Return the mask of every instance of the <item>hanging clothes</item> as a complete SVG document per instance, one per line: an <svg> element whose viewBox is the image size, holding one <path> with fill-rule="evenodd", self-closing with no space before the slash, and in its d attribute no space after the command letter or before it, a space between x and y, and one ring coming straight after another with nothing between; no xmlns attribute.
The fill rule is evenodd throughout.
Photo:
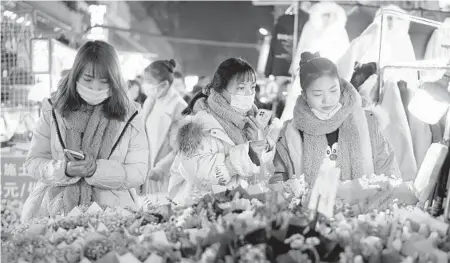
<svg viewBox="0 0 450 263"><path fill-rule="evenodd" d="M290 76L289 69L292 63L293 45L293 34L294 30L295 16L287 14L279 17L272 33L272 37L270 45L270 48L265 70L265 76L268 77L269 75L280 76ZM302 31L304 26L308 20L309 14L300 9L298 15L298 36Z"/></svg>
<svg viewBox="0 0 450 263"><path fill-rule="evenodd" d="M305 25L301 34L292 62L290 70L291 74L296 76L287 98L285 108L281 120L283 121L292 119L293 115L293 109L295 105L297 97L300 95L301 91L300 83L298 77L298 71L302 53L307 51L312 53L319 52L321 56L327 58L336 63L348 48L349 40L346 28L347 17L344 9L336 3L330 2L321 2L313 5L308 11L309 15L309 20Z"/></svg>
<svg viewBox="0 0 450 263"><path fill-rule="evenodd" d="M353 40L347 50L337 63L338 69L341 77L349 81L353 75L355 63L362 64L373 62L379 63L381 67L388 64L397 63L405 63L416 61L414 50L408 33L409 29L409 21L403 19L390 17L385 17L383 25L381 25L381 10L385 9L399 11L405 13L407 12L395 5L389 5L377 11L373 23L357 38ZM396 82L402 80L410 82L415 82L417 87L417 73L415 77L411 70L393 70L387 69L384 78L392 79ZM380 52L380 45L381 27L383 27L383 43ZM413 87L412 83L409 87Z"/></svg>
<svg viewBox="0 0 450 263"><path fill-rule="evenodd" d="M391 81L387 81L384 88L385 92L380 107L389 114L390 121L388 126L384 129L383 134L386 138L394 150L395 155L399 164L403 179L406 181L414 180L418 170L413 148L413 144L410 129L408 123L407 116L404 110L399 89L396 82Z"/></svg>
<svg viewBox="0 0 450 263"><path fill-rule="evenodd" d="M410 21L401 18L386 16L382 23L383 31L382 48L383 49L385 45L389 45L391 54L387 56L381 51L380 68L386 65L393 64L408 64L413 63L417 60L414 51L409 32ZM417 71L412 69L397 69L389 68L384 70L383 75L384 73L383 80L389 79L395 82L405 81L409 89L415 90L418 88L419 84ZM381 14L382 10L392 10L407 14L406 11L395 5L389 5L378 10L375 16L381 26Z"/></svg>
<svg viewBox="0 0 450 263"><path fill-rule="evenodd" d="M416 90L409 89L406 82L401 81L397 83L398 87L401 97L402 104L407 117L408 122L413 143L414 152L416 159L417 166L419 169L421 165L432 142L432 133L430 125L427 124L421 121L416 117L408 110L408 106L412 99L416 95Z"/></svg>
<svg viewBox="0 0 450 263"><path fill-rule="evenodd" d="M450 17L444 20L444 23L449 26L436 29L433 33L427 45L427 46L424 58L426 60L430 60L439 65L444 65L449 62L450 54L450 48L444 46L450 46L450 21ZM441 71L430 71L424 72L421 76L422 79L426 79L428 81L434 81L439 79L445 73L445 69Z"/></svg>
<svg viewBox="0 0 450 263"><path fill-rule="evenodd" d="M304 27L300 37L291 67L291 72L297 72L302 52L308 51L312 53L319 52L321 57L325 57L336 63L347 49L349 44L349 40L347 32L345 28L347 20L347 17L344 9L336 3L330 2L321 2L314 5L308 10L309 14L309 19Z"/></svg>
<svg viewBox="0 0 450 263"><path fill-rule="evenodd" d="M414 63L416 60L414 51L409 34L409 21L397 17L385 16L382 25L381 20L381 11L386 9L405 13L407 12L395 5L389 5L378 10L375 16L374 21L361 35L351 43L349 48L338 63L338 71L343 79L350 80L355 70L355 65L372 62L379 62L380 68L392 64L407 64ZM431 141L431 133L429 125L421 122L402 107L410 130L408 133L411 138L416 160L416 166L420 166ZM393 86L398 90L396 83L400 81L405 81L406 89L403 93L403 99L407 94L411 99L419 85L418 76L417 71L410 69L398 69L388 68L383 71L383 79L384 85L383 93L388 92L389 87ZM388 111L391 119L390 127L396 124L392 120L396 118L397 113ZM380 38L382 32L383 34L381 50L380 49ZM398 102L403 106L403 100L401 98ZM387 97L386 93L383 97ZM404 103L408 103L409 99Z"/></svg>

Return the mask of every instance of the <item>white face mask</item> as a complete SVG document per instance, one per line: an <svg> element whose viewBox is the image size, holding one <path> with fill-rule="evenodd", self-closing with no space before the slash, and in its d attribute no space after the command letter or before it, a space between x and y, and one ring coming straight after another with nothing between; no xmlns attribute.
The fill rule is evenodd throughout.
<svg viewBox="0 0 450 263"><path fill-rule="evenodd" d="M342 107L342 105L341 103L337 103L339 104L333 110L328 113L324 113L315 109L311 108L311 110L315 116L321 120L328 120L332 118Z"/></svg>
<svg viewBox="0 0 450 263"><path fill-rule="evenodd" d="M94 106L99 104L106 100L106 99L110 97L109 90L110 89L96 90L90 89L78 82L77 83L77 91L83 100L84 100L89 104Z"/></svg>
<svg viewBox="0 0 450 263"><path fill-rule="evenodd" d="M255 96L255 94L249 95L241 95L231 94L230 92L231 98L231 100L230 105L237 111L241 113L247 113L253 107Z"/></svg>
<svg viewBox="0 0 450 263"><path fill-rule="evenodd" d="M156 84L158 85L153 85L148 83L144 83L143 86L143 88L147 96L153 98L159 98L163 95L161 94L165 94L166 89L160 89L160 85L162 85L162 83ZM169 86L168 88L170 88Z"/></svg>

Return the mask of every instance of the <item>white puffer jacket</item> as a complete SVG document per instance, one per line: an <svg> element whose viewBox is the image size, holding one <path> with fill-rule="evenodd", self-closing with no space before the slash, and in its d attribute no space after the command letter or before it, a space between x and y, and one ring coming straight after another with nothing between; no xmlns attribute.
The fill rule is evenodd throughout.
<svg viewBox="0 0 450 263"><path fill-rule="evenodd" d="M114 207L137 207L136 188L144 183L147 171L148 146L141 114L138 114L133 120L130 116L138 110L130 110L125 122L121 123L120 131L124 131L123 135L120 140L120 132L117 133L116 141L118 142L117 146L109 159L97 159L97 171L90 178L86 178L86 182L93 187L93 200L99 204ZM56 124L52 116L52 107L48 101L44 99L41 116L36 126L31 145L25 165L31 176L39 180L24 205L22 215L22 222L33 218L49 216L49 210L55 210L52 206L57 202L50 198L49 191L56 186L65 186L75 184L79 178L71 178L66 176L65 171L66 159L61 144L58 139ZM66 139L67 126L59 113L55 110L55 115L63 140ZM126 128L127 121L130 125Z"/></svg>
<svg viewBox="0 0 450 263"><path fill-rule="evenodd" d="M191 203L194 192L199 191L201 195L211 190L214 185L221 185L231 188L240 185L244 187L248 186L247 179L260 173L260 167L256 166L251 160L249 156L249 142L237 145L229 138L225 131L216 119L211 115L205 111L199 111L196 115L189 117L184 125L182 125L177 135L177 144L178 152L172 165L171 170L171 177L169 183L169 196L178 204ZM263 163L271 163L274 150L263 156Z"/></svg>

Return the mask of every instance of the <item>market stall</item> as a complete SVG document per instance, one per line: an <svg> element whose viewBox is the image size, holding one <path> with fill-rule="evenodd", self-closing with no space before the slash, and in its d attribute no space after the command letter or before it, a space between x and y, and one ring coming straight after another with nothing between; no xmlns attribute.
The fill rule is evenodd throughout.
<svg viewBox="0 0 450 263"><path fill-rule="evenodd" d="M371 43L378 52L370 54L370 59L355 66L364 56L349 56L348 78L360 92L367 106L384 109L391 118L382 131L391 144L402 169L403 179L387 175L368 175L340 182L340 168L330 167L320 171L315 182L309 185L303 175L295 175L287 181L268 184L254 177L255 184L245 189L239 187L232 189L217 185L213 185L210 193L201 196L199 189L193 191L189 204L178 204L163 194L135 200L140 208L124 208L100 206L94 202L89 206L78 206L64 214L53 214L48 217L21 221L22 203L32 189L34 181L28 178L23 168L23 153L17 150L2 158L2 247L1 259L6 262L118 262L122 263L153 262L262 262L299 263L303 262L382 263L450 263L450 219L449 172L450 112L450 101L449 76L441 76L450 69L447 60L442 64L425 65L414 60L410 62L411 44L404 60L384 61L379 57L384 46L382 37ZM286 97L289 75L282 78L259 79L258 83L261 87L260 101L268 101L276 97ZM373 22L382 36L385 16L397 16L408 21L425 21L401 12L381 10L379 20ZM121 63L130 63L138 67L126 73L128 77L135 77L140 67L145 66L147 57L134 54L128 56L121 54ZM341 17L339 37L350 50L368 35L364 33L349 44L346 40ZM43 40L36 50L51 49L52 42ZM441 72L438 80L429 78L423 71ZM438 29L447 28L446 23L434 22ZM402 40L409 41L403 31ZM59 69L66 69L64 60ZM431 110L423 114L423 107ZM362 71L362 77L354 76ZM422 98L429 101L424 105ZM343 14L338 7L336 12Z"/></svg>
<svg viewBox="0 0 450 263"><path fill-rule="evenodd" d="M101 207L94 203L89 207L76 207L68 215L51 218L41 218L16 226L6 241L2 242L2 259L6 262L186 262L367 262L397 263L404 262L424 262L446 263L450 258L450 226L446 217L434 218L418 207L406 206L393 202L384 202L387 192L377 190L375 195L367 195L354 203L362 205L369 199L381 201L377 207L372 205L357 217L353 216L355 206L338 199L331 217L326 211L326 204L319 198L313 209L308 209L304 199L308 190L299 176L281 185L273 185L270 189L260 185L245 190L241 188L225 191L217 189L214 194L194 197L195 202L188 206L179 206L170 200L163 200L158 204L148 202L142 210L136 210ZM18 219L19 207L13 203L2 203L2 230L9 229ZM393 183L385 178L373 178L368 181L371 187L393 187Z"/></svg>

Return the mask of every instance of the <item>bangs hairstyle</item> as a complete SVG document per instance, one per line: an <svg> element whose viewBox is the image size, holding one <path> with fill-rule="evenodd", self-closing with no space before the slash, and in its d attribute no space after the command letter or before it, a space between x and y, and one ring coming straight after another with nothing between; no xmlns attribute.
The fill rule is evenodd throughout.
<svg viewBox="0 0 450 263"><path fill-rule="evenodd" d="M305 90L310 86L312 82L323 76L327 76L336 77L339 79L339 77L336 65L333 62L326 58L320 57L319 53L313 54L309 52L304 52L301 54L300 69L299 74L301 87Z"/></svg>
<svg viewBox="0 0 450 263"><path fill-rule="evenodd" d="M240 58L229 58L220 64L218 68L215 73L211 82L206 88L211 89L211 88L220 93L224 91L227 87L231 80L235 79L239 82L256 82L256 73L252 66L246 61Z"/></svg>
<svg viewBox="0 0 450 263"><path fill-rule="evenodd" d="M67 116L71 112L79 110L81 106L85 103L76 90L77 81L82 75L84 70L88 65L92 65L93 71L89 73L96 79L106 79L108 82L111 96L103 103L103 112L108 119L114 119L124 121L127 115L130 102L127 93L127 86L121 72L119 59L114 47L103 41L87 41L79 50L76 56L72 67L68 73L62 78L58 84L58 89L52 100L54 106L63 116Z"/></svg>
<svg viewBox="0 0 450 263"><path fill-rule="evenodd" d="M217 92L222 93L227 87L231 80L235 79L239 82L257 82L256 73L252 66L246 61L240 58L229 58L220 64L215 73L211 82L206 86L206 90L214 89ZM192 114L196 102L201 99L209 96L201 91L199 91L191 100L187 108L183 109L182 115Z"/></svg>

